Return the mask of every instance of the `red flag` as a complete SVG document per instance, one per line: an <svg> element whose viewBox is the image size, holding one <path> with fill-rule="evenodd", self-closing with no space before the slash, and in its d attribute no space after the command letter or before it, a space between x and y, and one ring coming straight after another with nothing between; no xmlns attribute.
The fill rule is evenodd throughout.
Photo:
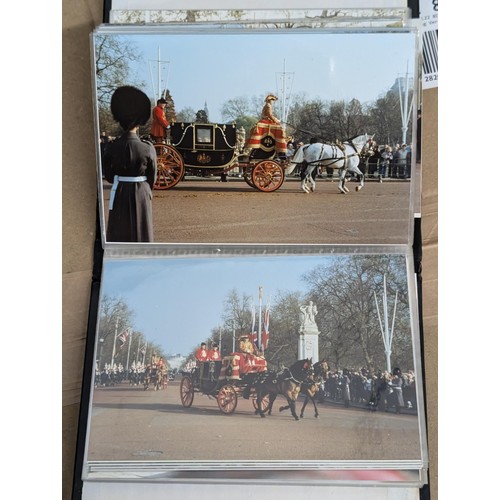
<svg viewBox="0 0 500 500"><path fill-rule="evenodd" d="M266 306L266 308L263 327L262 336L261 334L262 347L267 350L269 338L269 306Z"/></svg>

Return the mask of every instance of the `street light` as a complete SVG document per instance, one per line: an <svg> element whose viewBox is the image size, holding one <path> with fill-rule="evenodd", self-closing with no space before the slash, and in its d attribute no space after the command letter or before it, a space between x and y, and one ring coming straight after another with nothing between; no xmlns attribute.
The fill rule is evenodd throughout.
<svg viewBox="0 0 500 500"><path fill-rule="evenodd" d="M103 346L104 342L104 338L100 337L102 338L99 338L99 355L98 364L98 368L99 374L101 371L102 353Z"/></svg>

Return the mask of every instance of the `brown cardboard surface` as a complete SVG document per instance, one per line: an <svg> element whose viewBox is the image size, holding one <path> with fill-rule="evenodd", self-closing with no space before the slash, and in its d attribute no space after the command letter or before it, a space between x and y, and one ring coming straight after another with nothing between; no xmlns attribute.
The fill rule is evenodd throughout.
<svg viewBox="0 0 500 500"><path fill-rule="evenodd" d="M63 118L62 157L63 161L62 180L63 233L62 292L62 374L62 499L71 498L81 391L91 283L96 222L96 166L94 150L90 65L89 33L102 20L102 2L98 0L83 1L73 0L63 2L62 23L62 44L63 80L62 90Z"/></svg>
<svg viewBox="0 0 500 500"><path fill-rule="evenodd" d="M425 385L426 389L429 453L430 468L429 473L429 481L432 500L437 499L438 477L438 452L437 448L438 436L437 428L438 416L438 378L437 374L438 358L438 88L424 90L422 109L422 233L423 247L422 270L423 289L422 298L424 341Z"/></svg>
<svg viewBox="0 0 500 500"><path fill-rule="evenodd" d="M99 0L67 0L63 5L62 19L63 67L63 177L62 194L63 210L63 290L62 355L63 363L62 432L63 444L62 499L70 499L71 495L81 387L88 316L90 287L91 283L96 221L96 170L94 149L90 67L89 35L94 27L102 21L103 2ZM437 241L437 89L424 91L423 99L422 216L422 226L424 247L423 266L424 359L425 359L430 469L429 479L432 499L437 499Z"/></svg>

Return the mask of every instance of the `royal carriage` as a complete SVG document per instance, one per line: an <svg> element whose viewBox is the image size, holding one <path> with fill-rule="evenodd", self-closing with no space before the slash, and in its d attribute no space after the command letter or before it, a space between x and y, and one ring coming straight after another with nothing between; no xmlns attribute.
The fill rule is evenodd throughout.
<svg viewBox="0 0 500 500"><path fill-rule="evenodd" d="M216 399L221 412L228 415L235 411L240 397L251 399L254 409L258 410L256 393L253 386L260 375L267 371L267 363L264 357L255 352L253 345L247 337L241 337L240 342L240 352L235 352L226 356L220 361L207 361L199 362L197 367L183 374L180 385L180 396L182 405L187 408L192 406L196 392ZM269 404L269 399L267 395L262 401L262 410L266 411Z"/></svg>
<svg viewBox="0 0 500 500"><path fill-rule="evenodd" d="M169 189L178 184L186 173L206 175L223 175L237 168L249 186L264 192L272 192L280 188L284 181L289 166L274 128L270 126L258 128L259 122L254 129L258 135L253 134L247 143L242 143L235 124L197 123L173 122L170 128L170 138L164 143L154 143L157 156L158 173L154 189Z"/></svg>

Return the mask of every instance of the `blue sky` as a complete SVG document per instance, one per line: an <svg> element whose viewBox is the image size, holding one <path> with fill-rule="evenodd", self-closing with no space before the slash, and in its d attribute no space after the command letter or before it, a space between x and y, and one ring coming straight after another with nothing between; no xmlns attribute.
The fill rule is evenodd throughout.
<svg viewBox="0 0 500 500"><path fill-rule="evenodd" d="M306 292L306 286L302 278L304 273L330 261L333 257L301 256L263 256L259 257L219 258L169 258L104 261L102 294L125 300L134 313L133 324L134 329L140 331L150 340L161 344L168 353L187 353L201 341L209 337L212 328L220 325L225 298L233 288L241 294L251 295L257 308L259 301L259 286L263 287L263 305L272 302L278 291L295 291Z"/></svg>
<svg viewBox="0 0 500 500"><path fill-rule="evenodd" d="M166 86L170 89L177 111L189 106L196 111L207 103L211 121L221 121L220 108L226 100L241 96L260 96L271 92L280 94L280 74L286 69L288 83L291 88L291 96L305 94L310 98L319 98L327 100L348 100L355 98L364 103L373 101L390 88L398 77L405 76L408 71L411 77L414 71L415 35L407 32L381 33L319 33L315 30L299 34L295 32L228 34L143 34L119 35L120 39L132 42L141 57L141 63L132 67L132 78L145 82L146 86L143 90L152 97L158 81L158 57L163 62L160 74L161 86Z"/></svg>

